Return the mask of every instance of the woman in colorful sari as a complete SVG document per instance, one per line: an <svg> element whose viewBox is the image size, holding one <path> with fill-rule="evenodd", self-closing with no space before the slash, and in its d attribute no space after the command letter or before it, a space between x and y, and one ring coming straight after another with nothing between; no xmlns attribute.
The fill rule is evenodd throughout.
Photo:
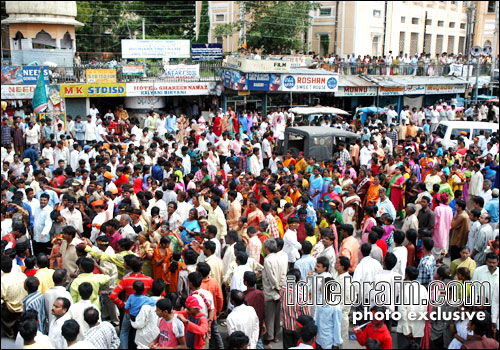
<svg viewBox="0 0 500 350"><path fill-rule="evenodd" d="M167 277L166 272L168 270L170 259L172 255L172 250L170 247L170 237L165 236L160 239L160 243L156 245L153 256L153 275L154 279L159 278L166 280Z"/></svg>
<svg viewBox="0 0 500 350"><path fill-rule="evenodd" d="M320 198L320 203L322 203L326 213L330 214L333 213L333 209L331 208L330 203L334 201L332 200L336 200L340 203L342 201L340 196L335 192L333 183L328 184L328 188L327 192Z"/></svg>
<svg viewBox="0 0 500 350"><path fill-rule="evenodd" d="M144 231L138 234L138 240L134 244L131 249L131 251L144 260L143 270L143 274L150 277L153 277L153 263L152 263L154 252L153 247L152 249L151 244L148 240L147 235Z"/></svg>
<svg viewBox="0 0 500 350"><path fill-rule="evenodd" d="M246 216L247 218L248 227L252 226L259 230L259 224L260 222L265 220L265 217L263 213L258 207L258 203L257 199L254 197L250 199L248 203L248 207L243 216Z"/></svg>
<svg viewBox="0 0 500 350"><path fill-rule="evenodd" d="M357 223L357 213L361 204L361 199L356 193L356 189L354 185L352 185L348 188L348 192L345 196L343 201L344 203L344 209L342 214L343 224L349 224L353 225L354 229L356 230L358 226Z"/></svg>
<svg viewBox="0 0 500 350"><path fill-rule="evenodd" d="M195 234L200 232L201 228L198 222L198 210L194 208L189 211L189 215L188 217L179 228L179 231L181 231L181 238L184 245L186 245L195 240Z"/></svg>
<svg viewBox="0 0 500 350"><path fill-rule="evenodd" d="M288 150L287 153L286 158L283 162L283 166L286 168L289 168L291 164L295 165L296 164L296 160L293 158L293 154L291 150Z"/></svg>
<svg viewBox="0 0 500 350"><path fill-rule="evenodd" d="M377 206L373 205L368 205L365 209L366 216L362 224L362 239L361 244L368 243L368 237L372 227L377 226L376 217L378 209Z"/></svg>
<svg viewBox="0 0 500 350"><path fill-rule="evenodd" d="M366 200L366 206L370 205L374 205L378 202L379 198L379 191L382 186L381 187L381 183L385 180L383 175L376 175L378 176L374 176L373 181L370 185L370 186L367 193Z"/></svg>
<svg viewBox="0 0 500 350"><path fill-rule="evenodd" d="M323 185L321 191L321 197L325 195L328 191L330 184L332 184L332 178L331 178L329 169L325 169L327 168L323 169Z"/></svg>
<svg viewBox="0 0 500 350"><path fill-rule="evenodd" d="M451 187L449 183L448 182L448 176L444 174L442 174L441 177L441 179L439 191L438 193L447 193L449 196L450 201L453 200L454 196L454 192L453 192Z"/></svg>
<svg viewBox="0 0 500 350"><path fill-rule="evenodd" d="M455 163L451 167L451 171L449 179L449 184L453 192L457 190L462 190L463 192L465 181L466 183L466 178L464 174L458 167Z"/></svg>
<svg viewBox="0 0 500 350"><path fill-rule="evenodd" d="M409 204L410 203L415 203L416 200L419 192L417 186L419 182L418 181L418 177L416 173L412 172L410 177L409 179L405 181L404 186L405 205Z"/></svg>
<svg viewBox="0 0 500 350"><path fill-rule="evenodd" d="M404 218L404 214L403 209L404 208L403 201L403 184L405 180L404 176L402 175L405 170L403 165L396 168L394 175L389 182L388 188L387 195L390 199L400 218Z"/></svg>
<svg viewBox="0 0 500 350"><path fill-rule="evenodd" d="M468 269L472 275L474 271L476 268L476 262L471 258L470 257L470 251L468 247L463 247L460 252L460 258L453 260L450 265L451 277L454 278L456 277L457 271L459 268L464 267Z"/></svg>
<svg viewBox="0 0 500 350"><path fill-rule="evenodd" d="M309 181L310 185L309 190L309 192L314 209L318 209L319 205L319 201L321 196L321 191L323 187L323 179L320 173L320 171L319 167L314 167L313 170L313 175L310 176Z"/></svg>

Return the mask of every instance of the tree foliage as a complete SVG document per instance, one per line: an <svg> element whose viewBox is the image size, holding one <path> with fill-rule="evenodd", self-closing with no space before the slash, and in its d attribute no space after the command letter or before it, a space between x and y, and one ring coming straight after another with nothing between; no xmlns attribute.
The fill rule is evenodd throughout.
<svg viewBox="0 0 500 350"><path fill-rule="evenodd" d="M89 52L120 52L121 46L121 39L142 39L142 19L145 19L146 39L194 39L195 13L195 1L190 1L77 1L77 20L86 25L76 29L77 50Z"/></svg>
<svg viewBox="0 0 500 350"><path fill-rule="evenodd" d="M305 50L305 42L303 36L309 28L311 21L309 14L311 10L319 8L319 3L307 1L245 1L246 11L250 17L247 26L247 45L248 49L262 49L267 53L288 53L292 50Z"/></svg>
<svg viewBox="0 0 500 350"><path fill-rule="evenodd" d="M200 24L197 43L208 43L208 36L210 28L210 18L208 14L208 10L209 6L208 1L202 1L202 4L200 20Z"/></svg>

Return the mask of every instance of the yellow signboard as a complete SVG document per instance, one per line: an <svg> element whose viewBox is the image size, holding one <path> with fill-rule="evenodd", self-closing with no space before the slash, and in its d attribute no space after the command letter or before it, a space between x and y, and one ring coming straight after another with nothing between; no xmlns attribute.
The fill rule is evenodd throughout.
<svg viewBox="0 0 500 350"><path fill-rule="evenodd" d="M86 79L87 83L116 83L116 70L114 69L87 69L86 72Z"/></svg>
<svg viewBox="0 0 500 350"><path fill-rule="evenodd" d="M93 97L122 97L126 96L126 84L122 83L116 83L114 84L61 84L61 96L68 98Z"/></svg>

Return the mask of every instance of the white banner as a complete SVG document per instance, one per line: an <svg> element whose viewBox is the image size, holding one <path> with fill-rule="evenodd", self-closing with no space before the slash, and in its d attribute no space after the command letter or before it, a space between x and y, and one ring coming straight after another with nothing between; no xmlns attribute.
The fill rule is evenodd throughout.
<svg viewBox="0 0 500 350"><path fill-rule="evenodd" d="M138 40L122 39L121 43L122 45L122 57L125 58L190 58L190 40Z"/></svg>
<svg viewBox="0 0 500 350"><path fill-rule="evenodd" d="M466 87L466 85L427 85L426 88L426 95L445 94L450 94L465 93Z"/></svg>
<svg viewBox="0 0 500 350"><path fill-rule="evenodd" d="M214 83L204 82L188 83L190 82L182 83L170 83L167 82L163 83L126 83L126 97L135 96L179 96L208 95L210 91L210 84L216 85Z"/></svg>
<svg viewBox="0 0 500 350"><path fill-rule="evenodd" d="M426 91L426 89L425 85L412 85L408 86L405 86L404 93L406 95L417 95L421 94L424 95Z"/></svg>
<svg viewBox="0 0 500 350"><path fill-rule="evenodd" d="M450 76L454 76L458 77L462 75L463 65L461 64L450 64L450 69L449 74Z"/></svg>
<svg viewBox="0 0 500 350"><path fill-rule="evenodd" d="M194 79L199 78L200 64L192 65L186 65L182 64L180 65L164 65L164 71L165 69L164 78L183 79L187 79L191 78Z"/></svg>
<svg viewBox="0 0 500 350"><path fill-rule="evenodd" d="M37 85L3 85L2 83L1 90L1 99L11 100L22 99L32 99L36 86Z"/></svg>
<svg viewBox="0 0 500 350"><path fill-rule="evenodd" d="M311 92L334 92L338 91L338 87L339 79L338 75L290 75L282 74L280 90L283 91Z"/></svg>
<svg viewBox="0 0 500 350"><path fill-rule="evenodd" d="M339 87L337 92L335 92L335 96L340 97L344 97L365 96L376 96L377 94L377 87L373 86L369 86L371 87Z"/></svg>

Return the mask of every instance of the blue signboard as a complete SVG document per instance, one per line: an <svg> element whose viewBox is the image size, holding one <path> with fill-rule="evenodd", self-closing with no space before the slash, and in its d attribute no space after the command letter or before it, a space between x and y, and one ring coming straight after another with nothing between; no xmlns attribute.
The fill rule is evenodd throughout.
<svg viewBox="0 0 500 350"><path fill-rule="evenodd" d="M40 66L23 66L22 69L23 84L30 85L36 85L41 68ZM49 84L49 70L47 66L43 66L44 78L46 84Z"/></svg>
<svg viewBox="0 0 500 350"><path fill-rule="evenodd" d="M192 60L195 61L223 60L223 51L222 44L192 44L191 48L191 52Z"/></svg>
<svg viewBox="0 0 500 350"><path fill-rule="evenodd" d="M247 82L248 90L255 91L278 91L280 84L280 74L264 73L247 73Z"/></svg>

